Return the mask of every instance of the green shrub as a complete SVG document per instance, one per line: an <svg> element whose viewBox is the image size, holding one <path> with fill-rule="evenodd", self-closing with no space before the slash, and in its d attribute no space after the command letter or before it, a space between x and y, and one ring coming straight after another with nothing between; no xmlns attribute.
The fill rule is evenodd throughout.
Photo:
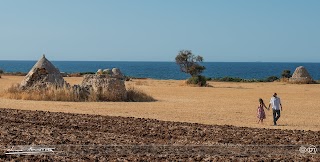
<svg viewBox="0 0 320 162"><path fill-rule="evenodd" d="M226 76L228 77L219 78L215 78L213 79L214 81L229 82L242 82L246 80L236 77L230 77Z"/></svg>
<svg viewBox="0 0 320 162"><path fill-rule="evenodd" d="M237 77L226 77L222 78L223 81L232 82L240 82L244 81L244 79Z"/></svg>
<svg viewBox="0 0 320 162"><path fill-rule="evenodd" d="M206 77L199 75L200 76L195 76L190 78L187 80L187 84L191 84L201 86L206 86L206 81L207 81Z"/></svg>
<svg viewBox="0 0 320 162"><path fill-rule="evenodd" d="M189 84L197 84L199 82L199 78L197 77L192 77L188 79L187 82Z"/></svg>
<svg viewBox="0 0 320 162"><path fill-rule="evenodd" d="M93 74L95 74L95 72L80 72L80 75Z"/></svg>
<svg viewBox="0 0 320 162"><path fill-rule="evenodd" d="M273 82L279 79L279 78L275 76L271 76L267 78L266 81L267 82Z"/></svg>
<svg viewBox="0 0 320 162"><path fill-rule="evenodd" d="M1 68L0 70L0 74L3 74L4 72Z"/></svg>
<svg viewBox="0 0 320 162"><path fill-rule="evenodd" d="M226 82L249 82L247 83L256 82L272 82L279 79L279 78L275 76L271 76L265 79L244 79L237 77L230 77L216 78L212 79L213 81Z"/></svg>
<svg viewBox="0 0 320 162"><path fill-rule="evenodd" d="M284 70L281 75L283 79L284 78L289 78L293 75L291 75L291 71L289 70Z"/></svg>

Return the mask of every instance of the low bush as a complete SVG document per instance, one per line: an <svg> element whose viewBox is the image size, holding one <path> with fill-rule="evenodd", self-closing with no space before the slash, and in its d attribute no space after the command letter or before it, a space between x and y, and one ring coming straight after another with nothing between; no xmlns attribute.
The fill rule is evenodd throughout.
<svg viewBox="0 0 320 162"><path fill-rule="evenodd" d="M16 76L24 76L28 74L24 72L13 72L11 73L7 73L5 74Z"/></svg>
<svg viewBox="0 0 320 162"><path fill-rule="evenodd" d="M79 74L82 76L88 74L97 74L94 72L80 72Z"/></svg>
<svg viewBox="0 0 320 162"><path fill-rule="evenodd" d="M243 79L236 77L224 77L222 78L218 78L214 80L216 80L226 82L240 82L245 81Z"/></svg>
<svg viewBox="0 0 320 162"><path fill-rule="evenodd" d="M207 81L206 77L199 75L197 76L192 77L187 80L187 84L189 84L201 86L205 86L207 85L206 82Z"/></svg>
<svg viewBox="0 0 320 162"><path fill-rule="evenodd" d="M244 79L237 77L229 77L217 78L213 78L212 81L227 82L249 82L247 83L254 82L272 82L278 80L279 78L275 76L271 76L265 79Z"/></svg>
<svg viewBox="0 0 320 162"><path fill-rule="evenodd" d="M271 76L267 78L266 81L267 82L273 82L277 80L278 80L280 79L276 76Z"/></svg>

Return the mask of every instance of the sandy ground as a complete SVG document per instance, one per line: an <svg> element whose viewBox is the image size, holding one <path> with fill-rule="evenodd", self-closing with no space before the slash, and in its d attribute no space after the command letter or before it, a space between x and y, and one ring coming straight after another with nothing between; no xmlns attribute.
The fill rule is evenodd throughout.
<svg viewBox="0 0 320 162"><path fill-rule="evenodd" d="M65 112L85 114L93 114L157 119L167 121L176 121L207 124L229 125L259 128L293 129L306 130L320 130L320 121L319 117L320 113L320 84L304 85L289 84L277 82L273 83L234 83L208 82L214 87L190 87L184 86L183 81L175 80L158 80L147 79L143 80L134 80L126 83L127 87L133 87L143 91L159 100L155 102L140 103L126 102L80 102L76 103L72 102L30 101L24 100L15 100L0 98L0 107L28 110L43 110L55 112ZM262 98L267 104L275 91L282 100L283 110L281 116L278 122L279 126L273 126L272 117L272 111L266 111L267 117L263 124L257 124L256 112L258 104L258 99ZM0 93L3 93L6 88L15 83L20 83L24 77L16 76L3 76L0 80ZM79 84L82 80L81 76L78 78L64 78L71 84Z"/></svg>

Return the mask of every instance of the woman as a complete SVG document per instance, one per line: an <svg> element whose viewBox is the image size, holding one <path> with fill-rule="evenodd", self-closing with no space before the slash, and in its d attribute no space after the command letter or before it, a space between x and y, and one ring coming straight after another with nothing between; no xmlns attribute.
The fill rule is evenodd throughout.
<svg viewBox="0 0 320 162"><path fill-rule="evenodd" d="M260 122L263 123L263 119L266 119L266 117L265 113L264 108L268 109L261 98L260 97L259 102L260 103L257 110L257 116L259 120L258 123Z"/></svg>

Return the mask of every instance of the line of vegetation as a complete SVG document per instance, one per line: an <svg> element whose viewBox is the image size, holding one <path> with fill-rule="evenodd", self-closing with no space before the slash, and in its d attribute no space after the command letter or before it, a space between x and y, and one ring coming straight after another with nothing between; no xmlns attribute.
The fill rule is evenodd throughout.
<svg viewBox="0 0 320 162"><path fill-rule="evenodd" d="M276 76L271 76L265 79L245 79L237 77L230 77L226 76L228 77L211 78L206 78L207 81L211 81L224 82L249 82L247 83L254 82L272 82L277 81L280 79Z"/></svg>
<svg viewBox="0 0 320 162"><path fill-rule="evenodd" d="M225 77L211 78L206 78L207 81L211 81L226 82L245 82L249 83L254 82L272 82L277 81L284 82L288 82L290 77L292 77L291 71L289 70L283 70L281 74L281 78L279 78L276 76L270 76L264 79L245 79L237 77L228 77L230 76ZM320 82L320 80L315 80L314 82L315 84L319 84Z"/></svg>
<svg viewBox="0 0 320 162"><path fill-rule="evenodd" d="M19 76L24 76L28 74L24 72L5 72L4 70L0 69L0 75L6 75Z"/></svg>

